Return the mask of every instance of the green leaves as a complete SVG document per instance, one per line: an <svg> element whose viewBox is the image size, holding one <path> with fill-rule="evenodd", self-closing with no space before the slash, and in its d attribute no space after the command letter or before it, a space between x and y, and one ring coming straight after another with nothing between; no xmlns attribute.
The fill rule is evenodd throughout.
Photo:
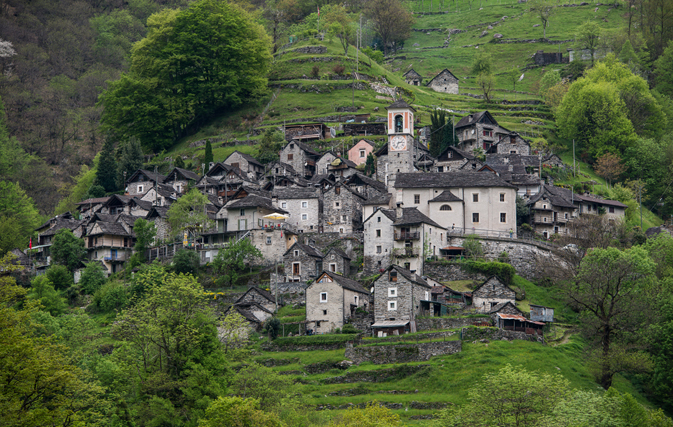
<svg viewBox="0 0 673 427"><path fill-rule="evenodd" d="M71 273L80 265L80 262L86 257L86 251L84 247L84 241L74 236L74 234L68 229L62 229L54 236L51 248L51 253L54 261L62 265L66 266Z"/></svg>
<svg viewBox="0 0 673 427"><path fill-rule="evenodd" d="M148 36L135 44L131 54L131 68L102 95L102 103L105 108L102 119L104 126L121 137L135 136L147 147L157 151L167 147L184 134L191 125L202 123L216 112L235 108L266 93L266 76L270 60L269 41L262 27L254 22L247 13L234 4L210 0L200 0L184 11L165 10L148 18Z"/></svg>
<svg viewBox="0 0 673 427"><path fill-rule="evenodd" d="M209 228L212 222L208 217L205 208L208 203L208 198L197 189L192 189L190 192L180 198L172 204L168 211L168 222L171 227L172 233L177 236L185 232L193 233L205 230Z"/></svg>

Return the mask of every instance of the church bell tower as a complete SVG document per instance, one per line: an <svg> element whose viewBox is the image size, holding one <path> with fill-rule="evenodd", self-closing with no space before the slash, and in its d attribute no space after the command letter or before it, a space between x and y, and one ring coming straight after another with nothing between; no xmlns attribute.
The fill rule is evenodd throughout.
<svg viewBox="0 0 673 427"><path fill-rule="evenodd" d="M388 117L388 160L386 178L386 182L389 192L394 193L394 187L395 177L397 173L405 173L415 171L414 162L414 117L415 109L401 99L387 107Z"/></svg>

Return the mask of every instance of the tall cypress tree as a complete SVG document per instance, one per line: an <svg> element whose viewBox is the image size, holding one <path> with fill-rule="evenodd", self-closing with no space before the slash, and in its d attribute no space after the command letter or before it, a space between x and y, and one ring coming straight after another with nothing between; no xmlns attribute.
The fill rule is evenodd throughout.
<svg viewBox="0 0 673 427"><path fill-rule="evenodd" d="M206 166L206 168L209 168L211 163L213 162L213 157L212 146L210 141L209 139L206 143L205 150L205 155L204 162Z"/></svg>
<svg viewBox="0 0 673 427"><path fill-rule="evenodd" d="M143 161L143 155L139 140L135 138L131 138L128 142L120 147L118 171L117 176L118 187L122 189L125 185L124 172L126 172L126 179L130 178L133 173L138 169L142 167Z"/></svg>
<svg viewBox="0 0 673 427"><path fill-rule="evenodd" d="M117 188L116 178L117 176L117 166L114 154L114 144L111 139L108 138L103 146L98 163L96 174L96 180L98 184L103 187L106 192L114 192Z"/></svg>

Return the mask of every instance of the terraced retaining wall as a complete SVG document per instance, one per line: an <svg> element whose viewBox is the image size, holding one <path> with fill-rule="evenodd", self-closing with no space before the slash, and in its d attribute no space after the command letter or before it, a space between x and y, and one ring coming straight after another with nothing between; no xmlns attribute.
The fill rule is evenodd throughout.
<svg viewBox="0 0 673 427"><path fill-rule="evenodd" d="M357 364L367 361L376 364L407 363L411 362L426 361L434 356L458 353L462 350L462 341L443 341L441 342L435 342L415 344L387 345L381 346L359 347L347 346L345 353L345 357Z"/></svg>

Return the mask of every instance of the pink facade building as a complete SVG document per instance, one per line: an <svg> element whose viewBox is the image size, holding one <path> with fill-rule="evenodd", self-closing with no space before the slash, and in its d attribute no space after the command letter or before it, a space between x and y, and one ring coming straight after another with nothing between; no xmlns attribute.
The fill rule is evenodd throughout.
<svg viewBox="0 0 673 427"><path fill-rule="evenodd" d="M352 162L358 165L365 163L367 157L374 149L374 143L365 139L361 139L358 143L356 143L353 147L349 149L348 154L348 159Z"/></svg>

